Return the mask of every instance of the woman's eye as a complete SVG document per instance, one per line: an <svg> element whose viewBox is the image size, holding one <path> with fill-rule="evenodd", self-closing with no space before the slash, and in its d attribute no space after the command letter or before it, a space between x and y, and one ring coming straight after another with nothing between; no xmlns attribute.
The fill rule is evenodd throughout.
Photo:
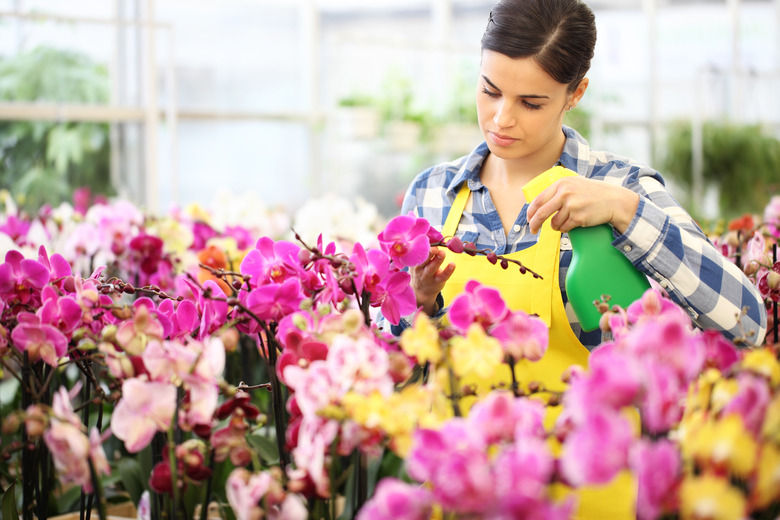
<svg viewBox="0 0 780 520"><path fill-rule="evenodd" d="M500 97L500 94L495 92L489 91L488 89L484 88L483 88L482 92L491 98L496 98Z"/></svg>
<svg viewBox="0 0 780 520"><path fill-rule="evenodd" d="M523 100L523 104L527 109L532 110L538 110L542 108L541 105L531 103L527 101Z"/></svg>

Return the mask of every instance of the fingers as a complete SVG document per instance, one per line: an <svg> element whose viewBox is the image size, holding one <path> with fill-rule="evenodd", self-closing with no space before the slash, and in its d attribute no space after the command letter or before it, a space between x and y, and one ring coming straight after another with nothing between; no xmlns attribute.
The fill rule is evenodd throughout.
<svg viewBox="0 0 780 520"><path fill-rule="evenodd" d="M555 197L557 190L558 181L551 186L540 193L529 205L527 212L527 217L531 233L537 234L543 223L555 213L561 209L561 204L560 199Z"/></svg>

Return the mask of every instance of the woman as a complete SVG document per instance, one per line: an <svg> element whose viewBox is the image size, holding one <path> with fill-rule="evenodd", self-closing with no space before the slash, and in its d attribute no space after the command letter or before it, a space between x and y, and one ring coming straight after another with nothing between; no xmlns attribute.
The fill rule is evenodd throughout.
<svg viewBox="0 0 780 520"><path fill-rule="evenodd" d="M766 311L758 291L739 269L716 250L696 224L665 189L663 180L656 170L611 153L591 150L587 142L574 130L563 125L564 113L578 105L589 85L587 74L596 41L595 17L587 5L577 0L501 0L492 10L482 41L482 57L476 96L479 125L485 141L467 156L452 162L435 166L418 175L407 191L401 212L423 217L446 236L454 235L502 255L519 253L538 245L540 228L547 218L553 233L562 233L557 245L556 289L565 308L567 300L563 282L571 257L571 248L566 232L577 226L612 225L615 239L613 243L638 269L657 282L677 304L686 309L698 327L721 330L728 337L760 345L766 332ZM433 318L442 316L458 287L474 275L459 262L473 258L466 255L449 255L442 249L434 251L428 263L410 270L418 305ZM559 180L528 204L521 189L527 182L558 163L579 175ZM600 331L583 332L570 307L564 325L589 350L600 342ZM501 284L523 276L507 271ZM411 322L406 318L393 332L398 333ZM522 262L538 272L543 266Z"/></svg>
<svg viewBox="0 0 780 520"><path fill-rule="evenodd" d="M519 261L543 276L542 281L491 265L483 258L434 250L428 263L410 270L418 305L431 317L440 317L470 278L499 288L509 307L537 314L550 325L550 346L542 361L517 367L519 381L540 380L551 390L563 390L559 375L572 364L586 365L589 350L600 342L600 331L584 332L567 303L564 281L572 253L566 232L574 228L608 224L613 228L613 243L639 270L657 282L703 328L722 330L729 337L760 345L766 332L766 311L758 292L738 267L727 260L709 242L694 221L667 192L660 174L652 169L611 153L593 151L579 133L563 125L564 115L581 101L588 87L588 72L597 36L592 11L580 0L501 0L493 8L482 41L482 56L476 95L479 124L485 141L466 157L430 168L417 176L406 193L401 213L424 217L446 237L453 235ZM580 518L631 518L635 490L625 474L610 486L581 494ZM557 164L579 174L560 179L528 203L523 196L522 186ZM413 321L410 316L391 329L397 335Z"/></svg>

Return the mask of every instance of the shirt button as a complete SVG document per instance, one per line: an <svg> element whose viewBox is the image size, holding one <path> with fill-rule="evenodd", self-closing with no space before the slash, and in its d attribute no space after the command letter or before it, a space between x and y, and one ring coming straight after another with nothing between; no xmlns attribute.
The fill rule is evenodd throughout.
<svg viewBox="0 0 780 520"><path fill-rule="evenodd" d="M626 252L630 252L632 249L633 248L629 245L625 245L624 244L623 249Z"/></svg>
<svg viewBox="0 0 780 520"><path fill-rule="evenodd" d="M568 246L570 242L569 238L567 237L561 237L561 245L564 246Z"/></svg>
<svg viewBox="0 0 780 520"><path fill-rule="evenodd" d="M516 224L516 225L513 226L513 230L516 232L519 232L521 230L521 226Z"/></svg>
<svg viewBox="0 0 780 520"><path fill-rule="evenodd" d="M667 289L669 286L669 282L666 280L661 280L659 284L662 288Z"/></svg>

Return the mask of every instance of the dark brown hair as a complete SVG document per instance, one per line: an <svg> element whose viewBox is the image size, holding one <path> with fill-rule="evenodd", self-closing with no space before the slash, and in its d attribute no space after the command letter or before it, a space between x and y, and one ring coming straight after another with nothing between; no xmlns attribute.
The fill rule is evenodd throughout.
<svg viewBox="0 0 780 520"><path fill-rule="evenodd" d="M574 90L590 68L590 62L593 56L596 39L595 18L590 8L580 0L500 0L493 8L481 42L482 48L500 53L512 58L532 58L557 82L568 85L569 92Z"/></svg>

